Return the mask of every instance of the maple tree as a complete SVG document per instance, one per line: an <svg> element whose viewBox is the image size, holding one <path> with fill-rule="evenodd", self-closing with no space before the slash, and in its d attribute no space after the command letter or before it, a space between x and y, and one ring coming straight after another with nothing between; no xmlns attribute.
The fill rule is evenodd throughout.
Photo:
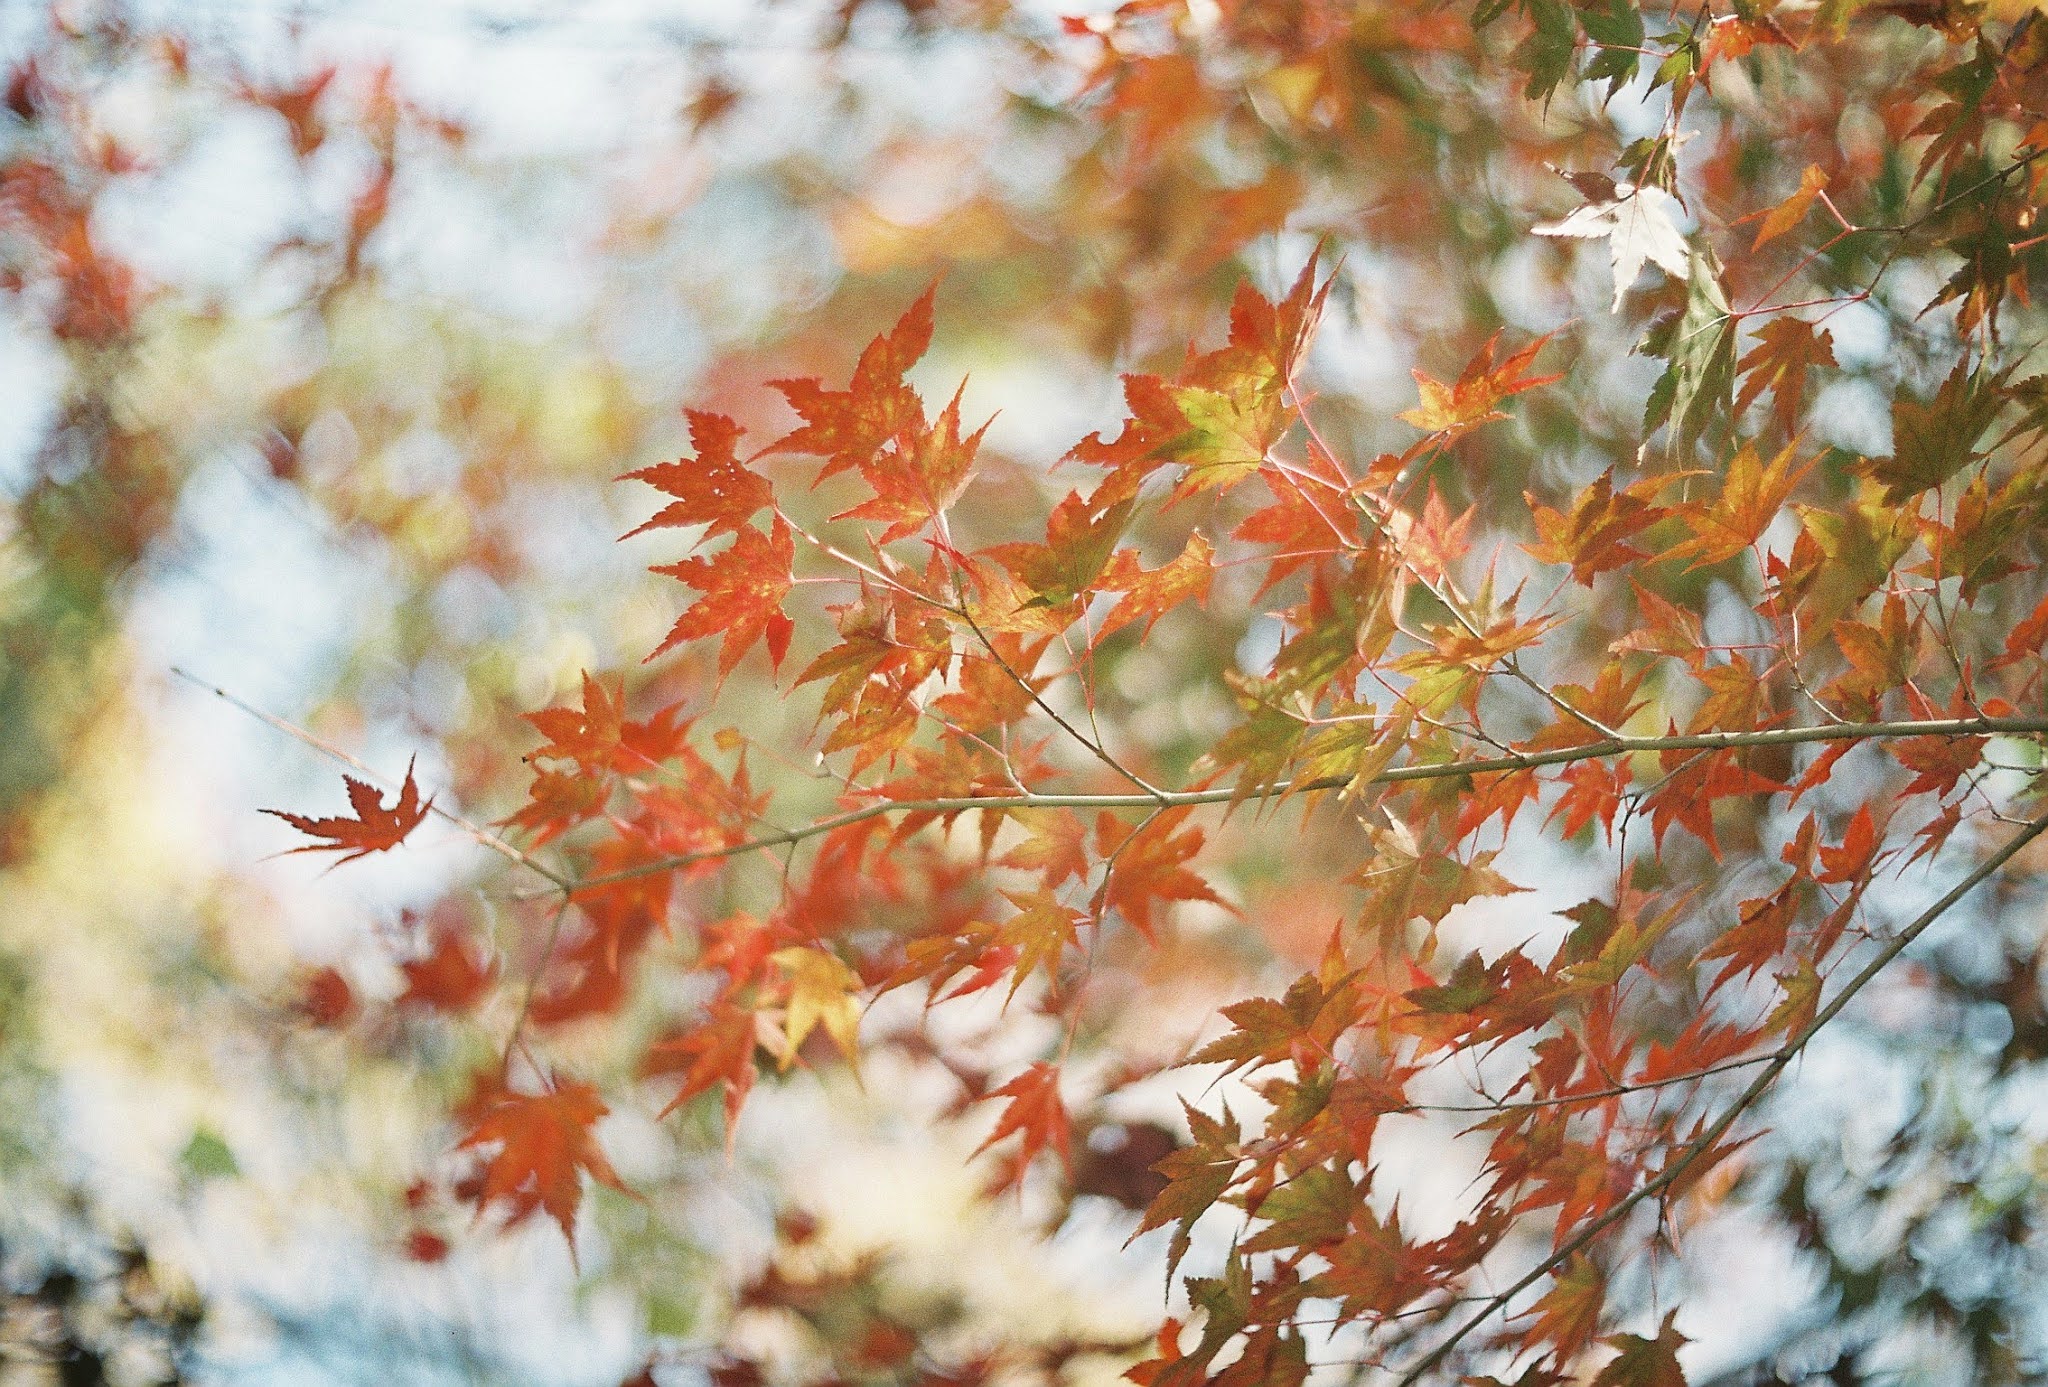
<svg viewBox="0 0 2048 1387"><path fill-rule="evenodd" d="M1023 6L901 4L903 34L966 36L1020 66L998 136L1050 155L1046 187L881 234L840 206L844 254L880 268L774 343L737 343L677 401L688 450L653 429L591 452L664 605L644 640L625 618L553 707L488 690L489 711L443 731L447 784L345 782L350 818L268 810L363 873L438 813L492 858L394 934L399 995L359 998L337 968L307 970L294 1023L384 1046L400 1014L468 1044L440 1158L405 1191L403 1250L423 1265L542 1213L578 1248L592 1186L644 1197L607 1156L599 1119L636 1106L730 1151L766 1088L915 1071L948 1091L935 1120L970 1127L985 1201L1027 1204L1050 1240L1105 1201L1177 1287L1144 1341L921 1322L890 1302L883 1258L830 1267L799 1197L778 1216L776 1254L725 1298L806 1326L807 1362L716 1331L688 1353L717 1381L991 1382L1105 1359L1142 1387L1311 1381L1681 1384L1709 1325L1687 1315L1716 1226L1769 1222L1819 1282L1809 1321L1717 1364L1725 1380L1862 1379L1906 1364L1903 1325L1986 1381L2030 1381L2048 1349L2026 1315L2041 1195L2029 1133L2005 1112L2047 1054L2038 894L2048 653L2048 389L2026 367L2036 341L2048 21L2021 5L1503 0L1441 5L1135 1L1043 30ZM53 156L16 157L0 205L53 339L82 354L126 351L139 283L95 253L90 216ZM296 475L317 411L284 399L272 470L336 516L368 516L437 581L465 563L537 588L556 576L521 554L501 456L461 474L479 519L451 552L417 539L408 498ZM1020 338L1057 302L1066 372L1121 397L1115 416L1034 451L954 368L978 318ZM1856 1025L1913 1063L1865 1165L1800 1135L1824 1105L1800 1066ZM366 179L325 249L332 297L361 280L398 168L398 130L459 145L459 133L398 100L386 75L362 86ZM305 162L341 122L325 66L280 89L232 78ZM135 439L83 404L64 421L119 495ZM41 503L81 483L53 460L23 511L106 522L117 510ZM703 141L753 95L706 84L691 117ZM1404 1177L1419 1141L1460 1178L1449 1191ZM26 63L9 106L30 122L48 79ZM94 572L101 588L147 547L139 532ZM30 525L50 573L79 543ZM866 6L852 3L823 45L850 45ZM1868 1224L1908 1226L1873 1261ZM1093 263L1043 249L1086 238Z"/></svg>

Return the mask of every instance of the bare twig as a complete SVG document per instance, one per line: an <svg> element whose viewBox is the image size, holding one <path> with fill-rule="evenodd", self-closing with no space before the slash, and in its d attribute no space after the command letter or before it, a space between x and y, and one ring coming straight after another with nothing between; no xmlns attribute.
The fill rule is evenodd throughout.
<svg viewBox="0 0 2048 1387"><path fill-rule="evenodd" d="M222 700L374 782L396 789L398 782L354 756L305 729L253 705L239 697L178 667L172 667L171 673ZM483 846L540 875L566 894L577 884L572 877L550 867L472 821L429 800L427 810L468 835Z"/></svg>

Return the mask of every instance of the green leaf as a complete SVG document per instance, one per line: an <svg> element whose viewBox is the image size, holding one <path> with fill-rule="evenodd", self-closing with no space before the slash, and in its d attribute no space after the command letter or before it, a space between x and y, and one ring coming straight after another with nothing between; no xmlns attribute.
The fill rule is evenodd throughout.
<svg viewBox="0 0 2048 1387"><path fill-rule="evenodd" d="M1571 10L1559 0L1533 0L1529 8L1533 22L1533 30L1511 57L1512 65L1529 76L1523 94L1531 100L1548 101L1557 87L1571 72L1576 52L1578 29Z"/></svg>
<svg viewBox="0 0 2048 1387"><path fill-rule="evenodd" d="M1645 435L1669 423L1674 451L1682 451L1697 443L1718 415L1725 415L1734 386L1737 328L1720 281L1719 267L1710 254L1693 253L1686 306L1661 353L1654 344L1648 350L1668 356L1669 366L1652 390L1645 409Z"/></svg>
<svg viewBox="0 0 2048 1387"><path fill-rule="evenodd" d="M1902 395L1893 402L1893 455L1870 461L1869 475L1886 486L1885 504L1895 506L1938 486L1982 456L1975 446L2004 404L2003 389L2011 368L1988 376L1968 370L1960 361L1930 401L1922 402Z"/></svg>
<svg viewBox="0 0 2048 1387"><path fill-rule="evenodd" d="M231 1177L241 1174L240 1167L231 1150L221 1136L210 1128L201 1127L196 1129L178 1158L179 1165L189 1175L200 1180Z"/></svg>
<svg viewBox="0 0 2048 1387"><path fill-rule="evenodd" d="M1581 76L1588 81L1607 80L1609 100L1634 78L1640 65L1645 35L1641 14L1630 0L1609 0L1605 10L1587 9L1580 12L1579 23L1597 50Z"/></svg>

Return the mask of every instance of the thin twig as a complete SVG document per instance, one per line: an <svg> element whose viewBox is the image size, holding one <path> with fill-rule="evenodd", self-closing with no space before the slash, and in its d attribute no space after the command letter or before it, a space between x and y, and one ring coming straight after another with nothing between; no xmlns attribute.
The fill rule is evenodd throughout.
<svg viewBox="0 0 2048 1387"><path fill-rule="evenodd" d="M519 1008L504 1044L500 1062L500 1083L508 1079L511 1059L520 1042L542 980L551 961L571 899L566 892L552 914L540 956L527 978Z"/></svg>
<svg viewBox="0 0 2048 1387"><path fill-rule="evenodd" d="M368 780L396 789L395 779L374 769L360 759L304 729L174 665L170 672L341 764L350 767ZM566 894L577 885L573 878L552 868L461 815L441 807L430 799L426 810L460 830L485 847L538 874Z"/></svg>
<svg viewBox="0 0 2048 1387"><path fill-rule="evenodd" d="M1482 759L1458 760L1391 767L1366 779L1368 785L1395 784L1526 770L1628 754L1656 753L1668 750L1719 751L1820 742L1993 735L2048 736L2048 717L1971 718L1849 723L1742 731L1717 731L1649 737L1620 737L1571 747ZM1226 788L1141 794L1080 794L1038 793L878 801L792 830L777 832L718 848L661 859L573 882L574 889L612 883L794 843L889 813L951 814L984 809L1069 808L1088 810L1147 809L1208 805L1337 790L1353 784L1353 776L1335 775L1241 790Z"/></svg>
<svg viewBox="0 0 2048 1387"><path fill-rule="evenodd" d="M957 608L949 609L962 618L987 651L990 659L1058 726L1112 770L1145 792L1151 801L1165 807L1170 799L1169 792L1159 789L1120 763L1099 742L1080 730L1050 705L1039 690L1004 658L970 613L963 598Z"/></svg>

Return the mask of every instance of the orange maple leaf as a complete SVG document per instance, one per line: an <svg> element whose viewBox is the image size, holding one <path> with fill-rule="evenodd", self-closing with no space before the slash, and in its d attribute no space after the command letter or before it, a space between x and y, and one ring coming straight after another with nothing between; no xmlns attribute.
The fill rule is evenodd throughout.
<svg viewBox="0 0 2048 1387"><path fill-rule="evenodd" d="M1097 588L1124 593L1096 632L1092 644L1098 647L1111 633L1133 622L1142 621L1147 634L1162 614L1189 601L1205 601L1214 575L1214 550L1206 538L1198 532L1191 534L1179 555L1154 570L1142 570L1135 549L1117 550L1097 580Z"/></svg>
<svg viewBox="0 0 2048 1387"><path fill-rule="evenodd" d="M765 637L772 664L779 668L794 629L794 622L780 610L780 603L790 590L794 551L793 534L778 514L768 535L751 526L741 527L732 545L710 558L695 558L656 567L651 571L672 576L705 595L680 615L665 638L646 659L653 660L680 643L717 634L722 636L718 659L719 677L724 678L755 643Z"/></svg>
<svg viewBox="0 0 2048 1387"><path fill-rule="evenodd" d="M1525 372L1549 339L1548 333L1496 363L1493 356L1501 334L1497 332L1466 365L1457 382L1446 386L1419 370L1412 371L1419 388L1420 404L1395 416L1426 433L1460 434L1490 420L1507 417L1495 407L1505 398L1554 382L1559 376L1530 377Z"/></svg>
<svg viewBox="0 0 2048 1387"><path fill-rule="evenodd" d="M977 1102L1005 1098L1009 1102L989 1136L975 1149L977 1155L1011 1135L1018 1134L1022 1142L1015 1161L1008 1164L1005 1179L997 1188L1020 1184L1024 1172L1039 1153L1050 1146L1071 1169L1070 1120L1058 1090L1059 1070L1052 1063L1039 1061L1002 1086L982 1096Z"/></svg>
<svg viewBox="0 0 2048 1387"><path fill-rule="evenodd" d="M706 526L705 541L722 533L735 533L760 510L774 503L768 480L747 468L735 453L735 444L744 431L728 416L689 409L686 413L697 457L658 464L624 474L619 480L639 480L677 499L628 534L627 538L655 528Z"/></svg>
<svg viewBox="0 0 2048 1387"><path fill-rule="evenodd" d="M1120 912L1146 939L1156 941L1154 910L1158 905L1173 901L1200 901L1225 905L1207 884L1184 864L1198 855L1207 835L1198 826L1176 833L1191 811L1184 806L1157 813L1134 831L1106 810L1097 817L1097 851L1114 859L1101 892L1104 905Z"/></svg>
<svg viewBox="0 0 2048 1387"><path fill-rule="evenodd" d="M609 1111L590 1084L551 1082L546 1092L520 1095L493 1083L466 1105L473 1124L457 1149L497 1148L486 1159L477 1201L480 1207L499 1201L508 1207L508 1223L516 1223L543 1209L573 1242L574 1218L580 1203L582 1174L621 1192L628 1192L594 1138L592 1127Z"/></svg>
<svg viewBox="0 0 2048 1387"><path fill-rule="evenodd" d="M1807 377L1810 370L1837 366L1831 332L1810 322L1787 315L1772 319L1759 330L1757 344L1735 364L1742 382L1736 398L1735 415L1740 416L1768 389L1773 393L1772 416L1779 429L1788 436L1796 430L1804 402Z"/></svg>
<svg viewBox="0 0 2048 1387"><path fill-rule="evenodd" d="M861 464L861 473L878 494L873 498L832 518L887 521L887 526L878 543L886 544L910 535L950 507L965 488L987 423L963 440L961 436L958 391L932 427L916 421L902 432L895 448L876 453Z"/></svg>
<svg viewBox="0 0 2048 1387"><path fill-rule="evenodd" d="M1746 443L1729 462L1721 494L1712 504L1696 504L1682 510L1693 531L1692 537L1664 551L1665 559L1689 559L1691 568L1711 567L1742 552L1758 541L1780 513L1788 496L1814 464L1793 468L1795 444L1788 444L1766 465L1761 462L1752 442Z"/></svg>
<svg viewBox="0 0 2048 1387"><path fill-rule="evenodd" d="M336 861L337 866L374 852L386 850L403 841L432 808L432 801L421 802L413 774L411 760L397 799L390 807L383 806L381 794L372 785L352 777L344 776L353 817L311 817L276 809L263 810L311 837L330 840L290 849L289 853L333 851L346 854Z"/></svg>
<svg viewBox="0 0 2048 1387"><path fill-rule="evenodd" d="M816 378L775 380L769 383L783 394L805 423L769 447L769 452L812 455L827 458L819 479L866 465L887 442L924 424L923 404L914 389L903 380L903 374L929 347L933 326L934 284L910 307L892 330L875 338L860 356L847 391L827 391Z"/></svg>

